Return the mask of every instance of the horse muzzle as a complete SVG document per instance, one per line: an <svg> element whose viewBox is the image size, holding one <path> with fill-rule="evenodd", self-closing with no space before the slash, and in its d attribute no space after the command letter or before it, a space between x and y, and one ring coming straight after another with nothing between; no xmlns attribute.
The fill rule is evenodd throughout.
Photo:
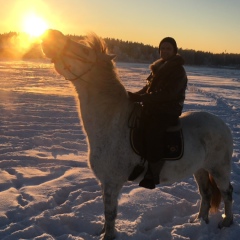
<svg viewBox="0 0 240 240"><path fill-rule="evenodd" d="M68 38L63 35L60 31L54 30L47 30L42 36L41 38L42 42L42 49L47 58L53 59L57 58L60 54L61 55L68 41Z"/></svg>

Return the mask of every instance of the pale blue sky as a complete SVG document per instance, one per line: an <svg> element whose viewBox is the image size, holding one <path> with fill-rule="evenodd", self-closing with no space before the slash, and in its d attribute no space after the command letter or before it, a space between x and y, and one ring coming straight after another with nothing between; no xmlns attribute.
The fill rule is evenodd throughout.
<svg viewBox="0 0 240 240"><path fill-rule="evenodd" d="M27 11L33 11L47 21L50 28L58 29L66 34L72 34L83 35L92 31L102 37L116 38L158 46L160 40L166 36L171 36L175 38L179 47L186 49L190 49L206 51L217 53L227 52L228 53L240 53L240 0L135 0L7 0L0 0L0 13L2 21L0 23L0 33L11 31L21 31L20 23L21 16Z"/></svg>

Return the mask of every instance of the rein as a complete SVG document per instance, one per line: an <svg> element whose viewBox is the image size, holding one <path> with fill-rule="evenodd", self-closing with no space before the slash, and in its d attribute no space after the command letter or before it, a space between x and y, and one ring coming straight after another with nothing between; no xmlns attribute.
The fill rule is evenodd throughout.
<svg viewBox="0 0 240 240"><path fill-rule="evenodd" d="M64 60L61 57L61 60L64 66L64 70L65 69L71 73L74 77L75 78L64 78L67 80L72 81L79 80L83 81L87 83L89 83L89 82L83 79L84 74L85 75L92 70L92 69L95 64L96 63L92 63L92 64L86 71L79 75L78 75L71 71L70 67L66 64Z"/></svg>

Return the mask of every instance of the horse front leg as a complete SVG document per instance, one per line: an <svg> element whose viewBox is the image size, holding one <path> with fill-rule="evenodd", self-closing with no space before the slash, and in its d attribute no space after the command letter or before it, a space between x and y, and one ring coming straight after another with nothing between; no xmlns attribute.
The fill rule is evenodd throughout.
<svg viewBox="0 0 240 240"><path fill-rule="evenodd" d="M117 214L118 200L118 196L121 188L122 187L117 184L109 183L105 183L107 184L102 184L103 196L104 210L105 220L104 227L101 233L103 233L104 234L102 239L105 240L111 240L115 238L115 222Z"/></svg>

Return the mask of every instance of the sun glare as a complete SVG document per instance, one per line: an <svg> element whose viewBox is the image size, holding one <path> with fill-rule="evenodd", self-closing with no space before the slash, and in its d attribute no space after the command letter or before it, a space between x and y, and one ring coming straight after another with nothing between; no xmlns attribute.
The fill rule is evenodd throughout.
<svg viewBox="0 0 240 240"><path fill-rule="evenodd" d="M23 31L30 35L30 36L35 37L39 37L48 27L47 23L40 17L34 14L30 14L30 15L25 16L23 22Z"/></svg>

